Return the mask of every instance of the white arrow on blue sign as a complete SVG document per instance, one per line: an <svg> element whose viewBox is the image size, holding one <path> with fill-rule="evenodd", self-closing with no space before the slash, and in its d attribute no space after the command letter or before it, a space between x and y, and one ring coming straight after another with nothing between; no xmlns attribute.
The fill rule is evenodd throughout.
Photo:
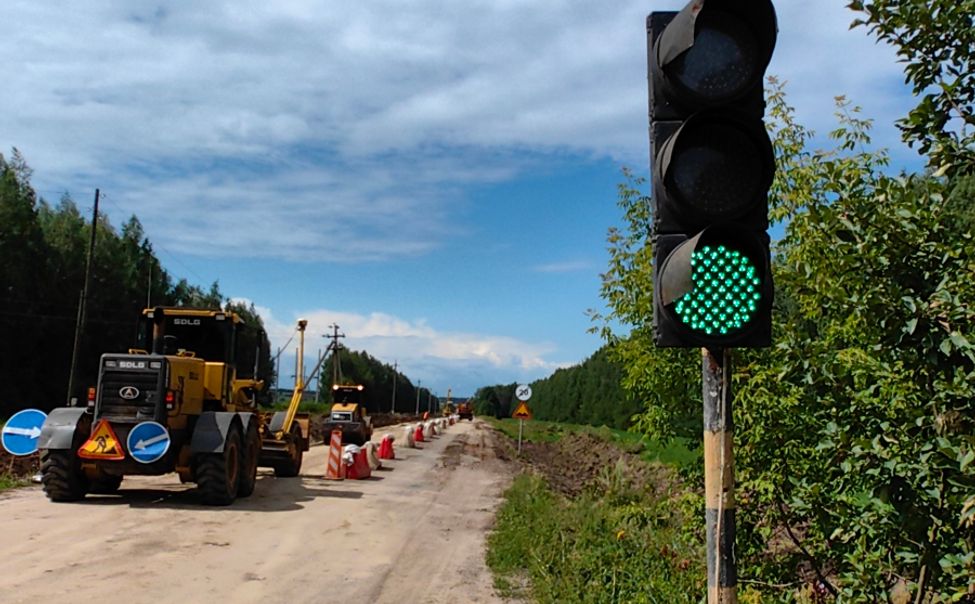
<svg viewBox="0 0 975 604"><path fill-rule="evenodd" d="M167 452L171 442L169 433L163 425L153 421L145 421L133 427L129 433L127 440L128 451L132 458L141 463L152 463L162 458Z"/></svg>
<svg viewBox="0 0 975 604"><path fill-rule="evenodd" d="M3 427L0 439L5 450L16 456L20 456L32 454L38 450L38 438L41 433L41 429L47 417L44 412L34 409L25 409L14 414Z"/></svg>

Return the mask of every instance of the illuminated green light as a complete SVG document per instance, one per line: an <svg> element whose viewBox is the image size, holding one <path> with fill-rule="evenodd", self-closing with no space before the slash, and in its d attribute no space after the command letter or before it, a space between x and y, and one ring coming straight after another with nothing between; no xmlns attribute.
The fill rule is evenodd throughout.
<svg viewBox="0 0 975 604"><path fill-rule="evenodd" d="M715 246L704 245L694 251L690 259L693 289L675 302L674 310L684 324L688 325L691 330L711 335L726 335L743 328L756 314L762 295L760 290L761 280L751 259L737 250L730 249L722 245Z"/></svg>

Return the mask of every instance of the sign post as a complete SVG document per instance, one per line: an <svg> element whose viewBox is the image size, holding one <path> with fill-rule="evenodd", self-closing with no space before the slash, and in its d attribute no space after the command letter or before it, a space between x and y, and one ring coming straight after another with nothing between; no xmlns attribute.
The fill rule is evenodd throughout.
<svg viewBox="0 0 975 604"><path fill-rule="evenodd" d="M520 454L522 449L522 441L524 424L524 420L533 418L531 412L526 403L531 398L532 392L530 385L517 385L515 394L520 403L511 416L519 419L518 453Z"/></svg>

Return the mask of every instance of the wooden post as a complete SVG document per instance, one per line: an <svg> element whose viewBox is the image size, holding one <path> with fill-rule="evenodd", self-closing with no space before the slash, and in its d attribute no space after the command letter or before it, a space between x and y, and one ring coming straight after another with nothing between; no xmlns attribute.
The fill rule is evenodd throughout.
<svg viewBox="0 0 975 604"><path fill-rule="evenodd" d="M67 405L72 406L72 396L75 386L79 353L87 315L87 300L89 295L93 255L96 241L98 210L100 195L100 190L96 188L95 193L94 204L89 245L85 271L83 288L79 297L79 304L76 322L67 394Z"/></svg>
<svg viewBox="0 0 975 604"><path fill-rule="evenodd" d="M735 515L733 437L731 377L731 351L727 349L708 350L704 348L702 352L703 395L705 486L706 512L708 604L737 604L737 573L735 543Z"/></svg>

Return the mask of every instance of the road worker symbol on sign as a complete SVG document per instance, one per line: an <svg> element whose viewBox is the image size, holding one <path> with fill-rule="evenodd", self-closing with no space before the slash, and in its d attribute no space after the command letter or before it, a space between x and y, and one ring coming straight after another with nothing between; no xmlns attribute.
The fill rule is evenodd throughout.
<svg viewBox="0 0 975 604"><path fill-rule="evenodd" d="M78 451L78 456L87 459L116 460L123 460L125 456L119 440L111 426L107 421L102 419L96 427L91 436Z"/></svg>

